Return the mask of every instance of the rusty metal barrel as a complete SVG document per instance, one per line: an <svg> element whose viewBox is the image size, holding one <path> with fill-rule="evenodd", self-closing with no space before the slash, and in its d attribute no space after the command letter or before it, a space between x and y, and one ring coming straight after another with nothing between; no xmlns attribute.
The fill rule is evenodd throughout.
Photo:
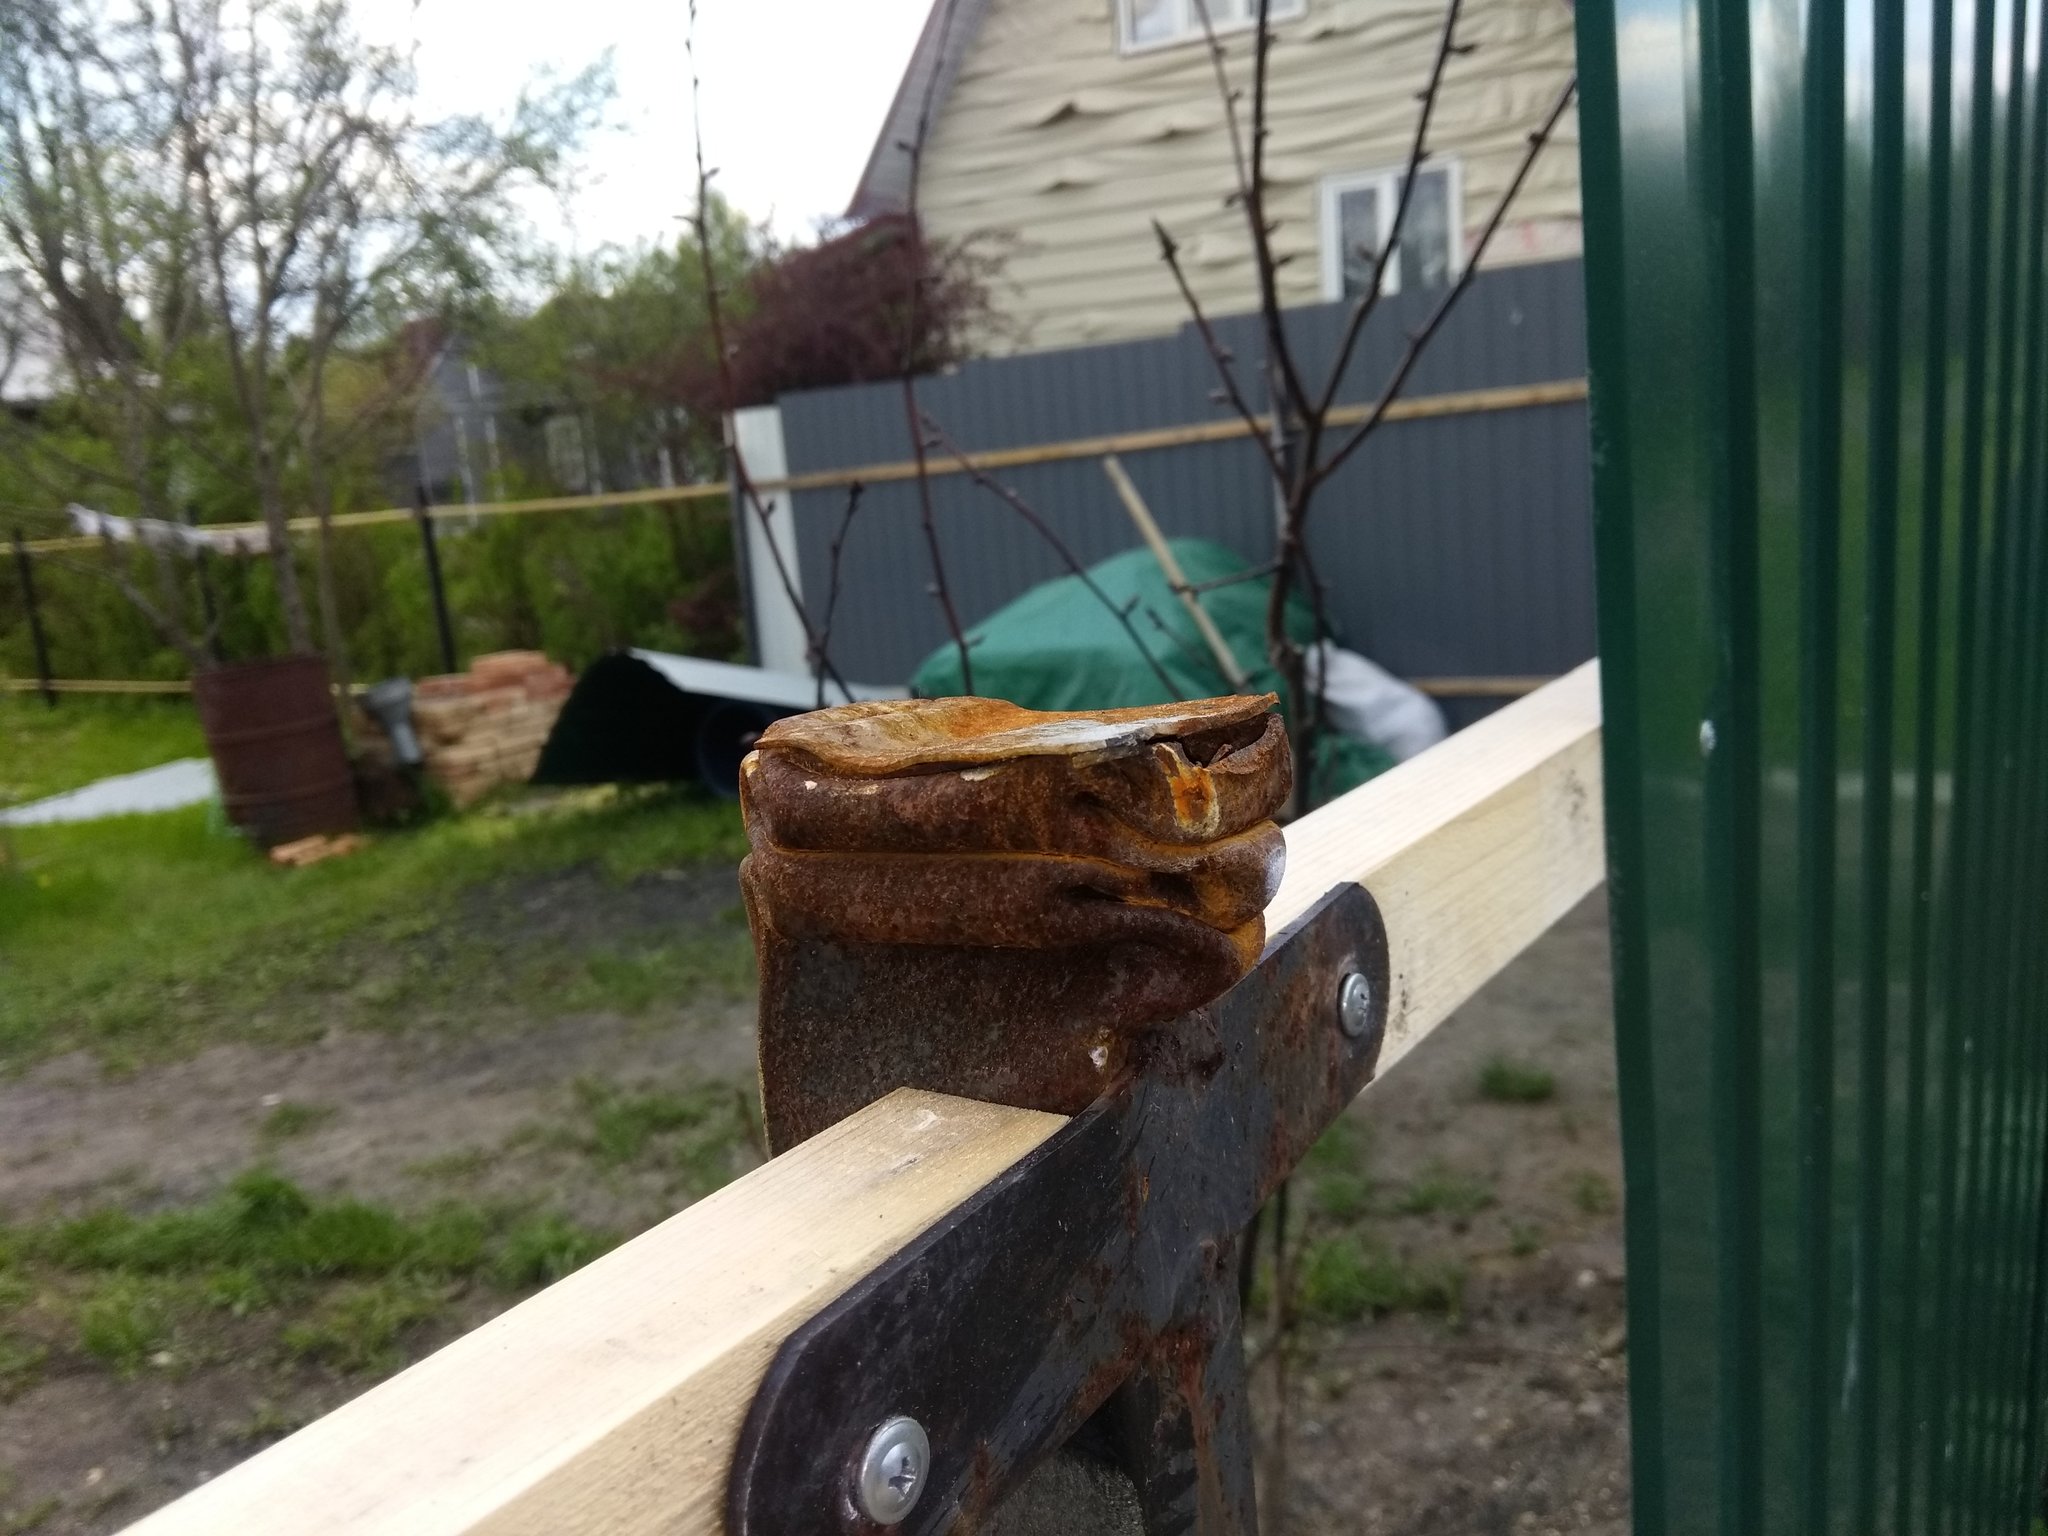
<svg viewBox="0 0 2048 1536"><path fill-rule="evenodd" d="M317 655L295 655L269 660L235 664L196 675L194 697L229 821L265 847L316 834L351 831L360 823L354 783L331 694L325 661Z"/></svg>

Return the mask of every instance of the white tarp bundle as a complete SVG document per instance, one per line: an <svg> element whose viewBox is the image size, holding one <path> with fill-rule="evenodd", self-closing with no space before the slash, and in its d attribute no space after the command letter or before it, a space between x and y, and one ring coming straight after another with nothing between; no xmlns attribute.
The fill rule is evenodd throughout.
<svg viewBox="0 0 2048 1536"><path fill-rule="evenodd" d="M1325 642L1310 653L1311 687L1320 683L1329 723L1342 733L1379 745L1398 762L1407 760L1444 739L1447 732L1442 712L1432 699L1360 655Z"/></svg>
<svg viewBox="0 0 2048 1536"><path fill-rule="evenodd" d="M82 536L124 544L136 542L146 547L184 552L208 552L228 556L252 556L267 553L269 547L268 532L260 527L205 528L162 519L124 517L73 504L66 508L75 530Z"/></svg>

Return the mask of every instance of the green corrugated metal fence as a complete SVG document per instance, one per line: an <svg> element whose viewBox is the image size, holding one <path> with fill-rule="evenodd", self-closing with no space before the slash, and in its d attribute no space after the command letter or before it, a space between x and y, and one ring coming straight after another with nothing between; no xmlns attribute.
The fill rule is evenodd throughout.
<svg viewBox="0 0 2048 1536"><path fill-rule="evenodd" d="M2048 107L2040 70L2045 0L1579 0L1583 148L1618 1018L1626 1150L1636 1526L1641 1533L2024 1532L2041 1505L2048 1121L2048 428L2043 273Z"/></svg>

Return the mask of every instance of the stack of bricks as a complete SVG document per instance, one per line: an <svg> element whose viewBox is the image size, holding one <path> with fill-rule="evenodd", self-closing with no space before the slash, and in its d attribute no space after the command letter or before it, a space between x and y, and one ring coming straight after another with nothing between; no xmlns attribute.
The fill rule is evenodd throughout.
<svg viewBox="0 0 2048 1536"><path fill-rule="evenodd" d="M500 784L527 782L535 770L543 746L574 683L569 670L536 651L508 651L477 656L467 672L416 680L411 714L423 753L425 773L442 787L456 807L466 807ZM373 731L377 757L389 759L389 745Z"/></svg>

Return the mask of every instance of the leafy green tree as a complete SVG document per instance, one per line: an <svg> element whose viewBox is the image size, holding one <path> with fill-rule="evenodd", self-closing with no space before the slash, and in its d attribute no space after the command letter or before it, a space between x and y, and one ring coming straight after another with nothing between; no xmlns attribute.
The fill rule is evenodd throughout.
<svg viewBox="0 0 2048 1536"><path fill-rule="evenodd" d="M501 122L470 115L431 122L417 113L412 62L404 53L363 41L343 0L7 0L0 20L0 280L24 298L21 326L57 361L59 405L31 428L10 421L9 451L53 496L98 501L145 517L174 518L182 490L204 476L261 519L269 533L269 573L284 640L295 651L312 649L312 627L287 524L297 505L309 504L321 520L319 595L330 652L340 648L327 523L345 466L408 397L428 359L372 343L399 334L404 319L477 302L534 243L517 212L525 191L561 184L610 87L607 67L520 92ZM153 593L112 565L108 572L195 668L211 661L210 635L194 631L170 555L158 552Z"/></svg>
<svg viewBox="0 0 2048 1536"><path fill-rule="evenodd" d="M548 277L545 300L532 306L495 305L470 324L478 357L521 391L550 408L575 412L608 444L652 443L667 459L677 480L687 482L718 472L719 411L705 408L696 384L714 365L701 259L693 238L680 234L675 241L558 262ZM714 276L728 305L775 252L767 233L714 194L710 209Z"/></svg>

